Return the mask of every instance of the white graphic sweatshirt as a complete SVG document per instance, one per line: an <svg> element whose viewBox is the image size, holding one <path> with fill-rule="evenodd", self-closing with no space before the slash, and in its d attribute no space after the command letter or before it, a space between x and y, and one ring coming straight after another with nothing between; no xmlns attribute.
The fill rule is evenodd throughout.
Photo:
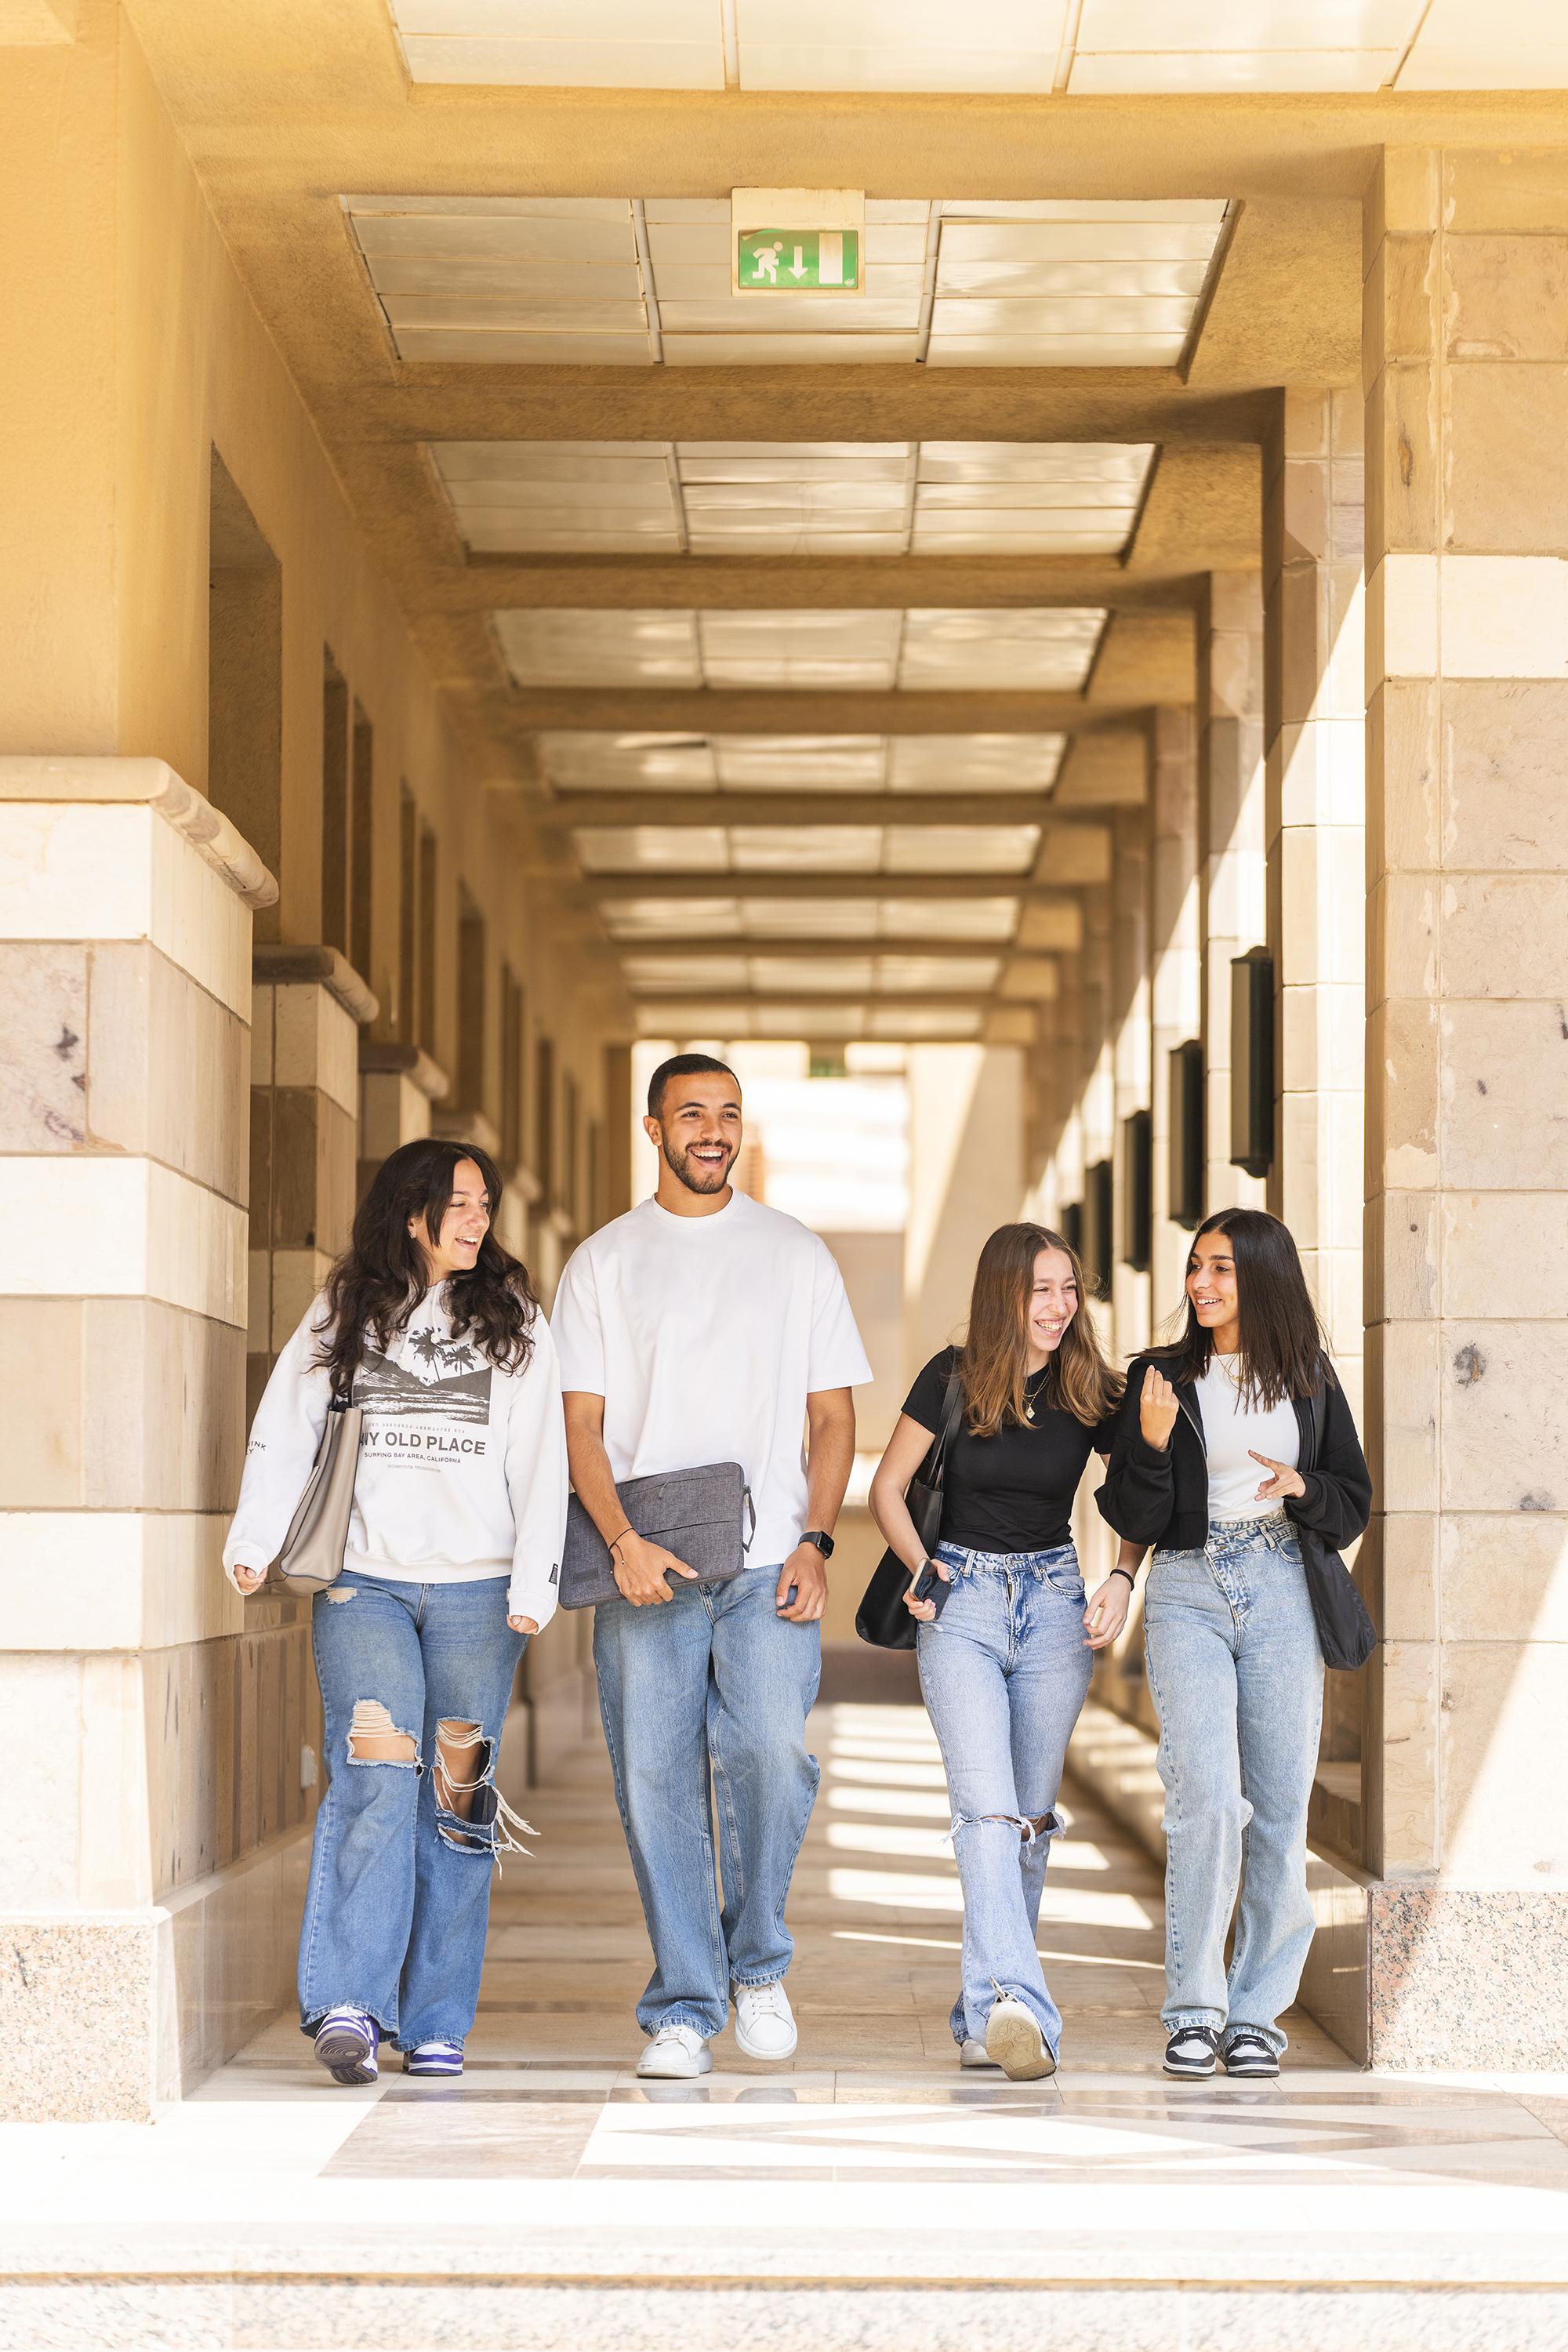
<svg viewBox="0 0 1568 2352"><path fill-rule="evenodd" d="M451 1583L510 1575L509 1613L531 1617L542 1630L555 1612L568 1496L568 1475L560 1381L553 1339L542 1311L534 1318L531 1360L521 1371L502 1371L483 1357L472 1337L455 1339L442 1287L428 1291L384 1356L370 1340L356 1376L353 1400L364 1412L345 1566L392 1580ZM330 1405L328 1371L314 1362L326 1318L324 1295L318 1296L273 1369L252 1427L238 1504L223 1553L224 1568L265 1569L276 1559L313 1466Z"/></svg>

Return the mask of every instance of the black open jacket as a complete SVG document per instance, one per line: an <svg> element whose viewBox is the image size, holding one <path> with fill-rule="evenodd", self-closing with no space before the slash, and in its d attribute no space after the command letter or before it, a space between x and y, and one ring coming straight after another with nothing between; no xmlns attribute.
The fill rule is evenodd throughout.
<svg viewBox="0 0 1568 2352"><path fill-rule="evenodd" d="M1193 1383L1173 1378L1180 1348L1148 1350L1132 1361L1118 1418L1107 1475L1096 1496L1100 1514L1119 1535L1138 1543L1167 1549L1200 1549L1205 1544L1209 1524L1207 1462L1200 1407ZM1372 1482L1350 1408L1339 1383L1330 1378L1322 1438L1314 1468L1303 1472L1305 1494L1285 1499L1285 1510L1291 1521L1315 1534L1329 1549L1338 1551L1363 1534L1371 1517ZM1140 1400L1145 1371L1152 1363L1173 1382L1180 1409L1168 1445L1163 1450L1150 1446L1140 1429ZM1292 1401L1300 1430L1300 1462L1313 1459L1313 1410L1310 1398Z"/></svg>

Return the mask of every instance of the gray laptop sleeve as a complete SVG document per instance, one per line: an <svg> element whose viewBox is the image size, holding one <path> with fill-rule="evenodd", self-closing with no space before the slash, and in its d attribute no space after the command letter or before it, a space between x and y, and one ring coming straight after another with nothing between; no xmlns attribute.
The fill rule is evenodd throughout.
<svg viewBox="0 0 1568 2352"><path fill-rule="evenodd" d="M628 1526L690 1567L703 1582L729 1581L742 1571L755 1526L755 1513L742 1465L728 1463L651 1475L622 1483L617 1490ZM570 1498L559 1589L561 1608L580 1609L618 1598L610 1549L575 1495Z"/></svg>

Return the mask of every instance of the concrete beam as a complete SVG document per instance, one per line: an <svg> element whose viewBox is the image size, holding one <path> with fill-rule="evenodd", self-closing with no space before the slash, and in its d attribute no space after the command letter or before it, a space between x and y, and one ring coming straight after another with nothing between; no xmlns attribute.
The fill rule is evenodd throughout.
<svg viewBox="0 0 1568 2352"><path fill-rule="evenodd" d="M1036 876L984 874L861 875L805 872L798 869L785 873L752 872L735 874L657 872L589 876L575 887L582 903L607 905L632 900L700 902L736 899L851 901L885 898L910 901L1027 897L1037 880L1058 887L1105 879L1102 873L1037 872ZM1074 827L1070 841L1082 845L1084 864L1102 861L1109 872L1110 835L1104 827ZM1047 836L1042 854L1061 850L1062 844ZM1058 858L1062 868L1072 862L1070 850ZM1066 836L1068 829L1062 826L1050 831Z"/></svg>
<svg viewBox="0 0 1568 2352"><path fill-rule="evenodd" d="M895 824L910 827L967 827L1041 823L1058 814L1052 797L1032 792L1013 793L884 792L877 794L783 790L776 793L727 791L696 793L581 792L558 794L538 807L539 821L616 826L652 825L675 827Z"/></svg>
<svg viewBox="0 0 1568 2352"><path fill-rule="evenodd" d="M1064 608L1103 605L1122 613L1193 609L1201 583L1189 551L1162 553L1158 562L1134 572L1118 558L996 555L874 557L711 556L478 555L431 572L421 586L421 610L454 614L521 608L655 609L875 609L952 606Z"/></svg>
<svg viewBox="0 0 1568 2352"><path fill-rule="evenodd" d="M712 734L784 733L924 734L1061 730L1078 733L1144 722L1152 706L1147 689L1126 688L1092 701L1079 694L987 691L738 690L598 687L521 689L485 700L482 716L500 731L574 730Z"/></svg>

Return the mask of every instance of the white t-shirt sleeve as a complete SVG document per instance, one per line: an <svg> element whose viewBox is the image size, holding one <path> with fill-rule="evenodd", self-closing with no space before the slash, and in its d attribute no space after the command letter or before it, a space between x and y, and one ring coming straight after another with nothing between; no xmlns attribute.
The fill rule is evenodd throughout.
<svg viewBox="0 0 1568 2352"><path fill-rule="evenodd" d="M869 1383L874 1377L848 1301L841 1273L827 1246L817 1239L813 1267L813 1306L806 1381L808 1393Z"/></svg>
<svg viewBox="0 0 1568 2352"><path fill-rule="evenodd" d="M562 1274L552 1309L552 1327L561 1389L606 1396L604 1338L595 1269L585 1244L574 1252Z"/></svg>
<svg viewBox="0 0 1568 2352"><path fill-rule="evenodd" d="M533 1325L533 1351L512 1398L507 1433L506 1474L516 1528L508 1614L529 1616L542 1631L555 1612L559 1597L559 1571L565 1529L569 1482L557 1351L549 1324L541 1311Z"/></svg>
<svg viewBox="0 0 1568 2352"><path fill-rule="evenodd" d="M329 1412L331 1391L326 1368L314 1362L325 1320L322 1297L318 1295L275 1364L252 1423L237 1506L221 1557L232 1582L236 1567L263 1571L278 1556L313 1467Z"/></svg>

